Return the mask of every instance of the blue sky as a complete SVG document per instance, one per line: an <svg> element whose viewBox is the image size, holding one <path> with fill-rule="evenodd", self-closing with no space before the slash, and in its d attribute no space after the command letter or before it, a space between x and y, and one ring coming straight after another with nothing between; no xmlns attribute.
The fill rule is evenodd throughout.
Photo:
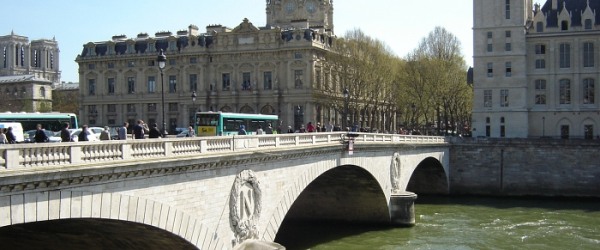
<svg viewBox="0 0 600 250"><path fill-rule="evenodd" d="M142 32L150 34L160 31L171 31L186 30L190 24L195 24L204 32L207 25L220 24L234 29L246 17L257 27L266 25L265 0L225 0L211 1L189 0L167 1L143 0L105 0L101 1L65 0L40 1L36 0L4 1L2 16L0 23L0 36L7 35L12 31L31 40L56 38L59 44L62 76L62 81L78 82L78 66L74 61L81 52L84 44L88 42L109 41L113 35L125 35L131 38ZM419 1L397 0L334 0L334 30L337 36L342 36L349 30L359 28L366 34L384 42L398 55L403 57L416 48L419 42L437 26L444 27L460 40L467 64L472 65L472 0L439 0Z"/></svg>

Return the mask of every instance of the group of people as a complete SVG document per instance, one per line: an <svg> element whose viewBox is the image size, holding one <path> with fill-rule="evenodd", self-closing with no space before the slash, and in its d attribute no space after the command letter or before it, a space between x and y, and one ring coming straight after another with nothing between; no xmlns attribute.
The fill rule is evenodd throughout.
<svg viewBox="0 0 600 250"><path fill-rule="evenodd" d="M14 134L13 135L13 131L12 127L7 127L9 128L4 128L0 129L0 144L12 144L16 143L16 138Z"/></svg>

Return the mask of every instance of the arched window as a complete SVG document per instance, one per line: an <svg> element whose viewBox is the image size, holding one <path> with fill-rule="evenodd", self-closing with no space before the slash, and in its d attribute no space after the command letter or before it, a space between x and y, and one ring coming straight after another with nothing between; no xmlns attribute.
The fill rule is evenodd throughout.
<svg viewBox="0 0 600 250"><path fill-rule="evenodd" d="M570 80L568 79L561 79L559 83L559 103L562 104L571 104L571 91Z"/></svg>

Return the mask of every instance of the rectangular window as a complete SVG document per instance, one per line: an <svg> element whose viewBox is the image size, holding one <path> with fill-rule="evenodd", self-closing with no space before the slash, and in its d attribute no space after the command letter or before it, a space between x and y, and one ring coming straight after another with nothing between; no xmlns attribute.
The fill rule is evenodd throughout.
<svg viewBox="0 0 600 250"><path fill-rule="evenodd" d="M110 69L115 67L115 66L114 62L109 62L107 65L108 68Z"/></svg>
<svg viewBox="0 0 600 250"><path fill-rule="evenodd" d="M294 78L295 88L299 89L303 88L303 70L295 70L294 73Z"/></svg>
<svg viewBox="0 0 600 250"><path fill-rule="evenodd" d="M493 47L492 43L488 43L487 46L487 52L493 52Z"/></svg>
<svg viewBox="0 0 600 250"><path fill-rule="evenodd" d="M198 86L198 79L197 74L190 74L189 77L189 81L190 91L197 91Z"/></svg>
<svg viewBox="0 0 600 250"><path fill-rule="evenodd" d="M148 93L155 93L156 91L156 81L154 76L148 76L147 81L147 87Z"/></svg>
<svg viewBox="0 0 600 250"><path fill-rule="evenodd" d="M559 103L562 104L571 104L571 93L570 80L568 79L561 79L559 85L559 94L560 98Z"/></svg>
<svg viewBox="0 0 600 250"><path fill-rule="evenodd" d="M493 37L493 33L491 32L487 32L487 37L488 39L492 39Z"/></svg>
<svg viewBox="0 0 600 250"><path fill-rule="evenodd" d="M98 112L97 113L97 109L96 105L89 105L88 108L88 112L91 114L97 114Z"/></svg>
<svg viewBox="0 0 600 250"><path fill-rule="evenodd" d="M536 59L535 64L535 68L538 69L545 69L545 59Z"/></svg>
<svg viewBox="0 0 600 250"><path fill-rule="evenodd" d="M510 0L505 0L505 18L507 19L511 19L510 6Z"/></svg>
<svg viewBox="0 0 600 250"><path fill-rule="evenodd" d="M168 64L172 66L176 65L176 59L169 59L168 63L170 63Z"/></svg>
<svg viewBox="0 0 600 250"><path fill-rule="evenodd" d="M486 137L490 137L491 135L491 127L490 125L486 125Z"/></svg>
<svg viewBox="0 0 600 250"><path fill-rule="evenodd" d="M545 80L540 79L535 81L535 104L538 105L545 105L546 103L546 80Z"/></svg>
<svg viewBox="0 0 600 250"><path fill-rule="evenodd" d="M231 85L230 78L230 74L228 73L223 73L222 76L222 90L230 90L230 83Z"/></svg>
<svg viewBox="0 0 600 250"><path fill-rule="evenodd" d="M492 106L492 90L484 90L484 107L489 108L493 107Z"/></svg>
<svg viewBox="0 0 600 250"><path fill-rule="evenodd" d="M111 113L115 113L116 111L116 104L108 104L107 107L107 111Z"/></svg>
<svg viewBox="0 0 600 250"><path fill-rule="evenodd" d="M562 43L564 44L560 44L559 49L559 64L560 68L570 68L570 44L566 44Z"/></svg>
<svg viewBox="0 0 600 250"><path fill-rule="evenodd" d="M500 106L503 107L508 107L509 105L509 91L506 89L504 89L500 91Z"/></svg>
<svg viewBox="0 0 600 250"><path fill-rule="evenodd" d="M192 57L189 59L189 63L192 64L197 64L198 60L198 58L196 57Z"/></svg>
<svg viewBox="0 0 600 250"><path fill-rule="evenodd" d="M176 87L177 82L176 77L175 75L170 75L169 78L169 93L176 93L176 89L177 85Z"/></svg>
<svg viewBox="0 0 600 250"><path fill-rule="evenodd" d="M128 61L128 67L135 67L135 62L133 61Z"/></svg>
<svg viewBox="0 0 600 250"><path fill-rule="evenodd" d="M95 79L89 79L88 82L88 93L90 96L94 96L95 94Z"/></svg>
<svg viewBox="0 0 600 250"><path fill-rule="evenodd" d="M302 53L298 52L297 52L295 53L294 54L294 58L297 59L302 59Z"/></svg>
<svg viewBox="0 0 600 250"><path fill-rule="evenodd" d="M585 19L584 24L584 28L587 30L591 30L592 28L592 19Z"/></svg>
<svg viewBox="0 0 600 250"><path fill-rule="evenodd" d="M588 78L587 78L583 80L583 104L594 104L595 102L595 86L594 79Z"/></svg>
<svg viewBox="0 0 600 250"><path fill-rule="evenodd" d="M544 23L542 22L537 22L536 25L536 32L541 32L539 33L543 32L544 28Z"/></svg>
<svg viewBox="0 0 600 250"><path fill-rule="evenodd" d="M149 103L148 102L147 107L148 112L156 112L157 110L157 104L155 103Z"/></svg>
<svg viewBox="0 0 600 250"><path fill-rule="evenodd" d="M535 54L541 55L546 54L546 45L544 44L536 44L535 47Z"/></svg>
<svg viewBox="0 0 600 250"><path fill-rule="evenodd" d="M493 63L487 63L487 76L489 77L493 77Z"/></svg>
<svg viewBox="0 0 600 250"><path fill-rule="evenodd" d="M505 137L505 127L506 126L502 125L500 127L500 137Z"/></svg>
<svg viewBox="0 0 600 250"><path fill-rule="evenodd" d="M263 72L263 80L264 90L271 90L272 88L272 72L268 71L267 72Z"/></svg>
<svg viewBox="0 0 600 250"><path fill-rule="evenodd" d="M510 38L511 36L511 31L505 31L505 36L506 38Z"/></svg>
<svg viewBox="0 0 600 250"><path fill-rule="evenodd" d="M178 111L178 104L176 103L168 103L168 110L171 111Z"/></svg>
<svg viewBox="0 0 600 250"><path fill-rule="evenodd" d="M511 62L506 62L505 65L505 76L507 77L511 77L512 75L512 67Z"/></svg>
<svg viewBox="0 0 600 250"><path fill-rule="evenodd" d="M114 95L115 93L115 79L113 78L108 78L107 81L108 95Z"/></svg>
<svg viewBox="0 0 600 250"><path fill-rule="evenodd" d="M135 78L133 77L128 77L128 94L134 94L135 92Z"/></svg>
<svg viewBox="0 0 600 250"><path fill-rule="evenodd" d="M505 43L505 51L512 51L512 47L511 43Z"/></svg>
<svg viewBox="0 0 600 250"><path fill-rule="evenodd" d="M147 62L147 66L153 67L154 65L155 67L155 61L153 60L148 60Z"/></svg>
<svg viewBox="0 0 600 250"><path fill-rule="evenodd" d="M243 72L242 75L242 90L250 90L252 89L251 78L251 73L249 72Z"/></svg>
<svg viewBox="0 0 600 250"><path fill-rule="evenodd" d="M88 69L92 70L95 69L95 64L88 64Z"/></svg>
<svg viewBox="0 0 600 250"><path fill-rule="evenodd" d="M136 111L135 104L127 104L127 112L130 113L135 113Z"/></svg>
<svg viewBox="0 0 600 250"><path fill-rule="evenodd" d="M587 42L583 44L583 66L586 67L594 67L594 44L591 42Z"/></svg>

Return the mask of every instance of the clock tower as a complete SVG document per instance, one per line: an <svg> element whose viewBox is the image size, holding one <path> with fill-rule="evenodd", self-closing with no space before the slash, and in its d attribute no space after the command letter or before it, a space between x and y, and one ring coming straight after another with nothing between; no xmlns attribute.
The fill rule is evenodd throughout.
<svg viewBox="0 0 600 250"><path fill-rule="evenodd" d="M321 32L333 35L333 0L266 0L266 6L267 26L278 27L283 29L302 28L309 28L317 30L321 30Z"/></svg>

